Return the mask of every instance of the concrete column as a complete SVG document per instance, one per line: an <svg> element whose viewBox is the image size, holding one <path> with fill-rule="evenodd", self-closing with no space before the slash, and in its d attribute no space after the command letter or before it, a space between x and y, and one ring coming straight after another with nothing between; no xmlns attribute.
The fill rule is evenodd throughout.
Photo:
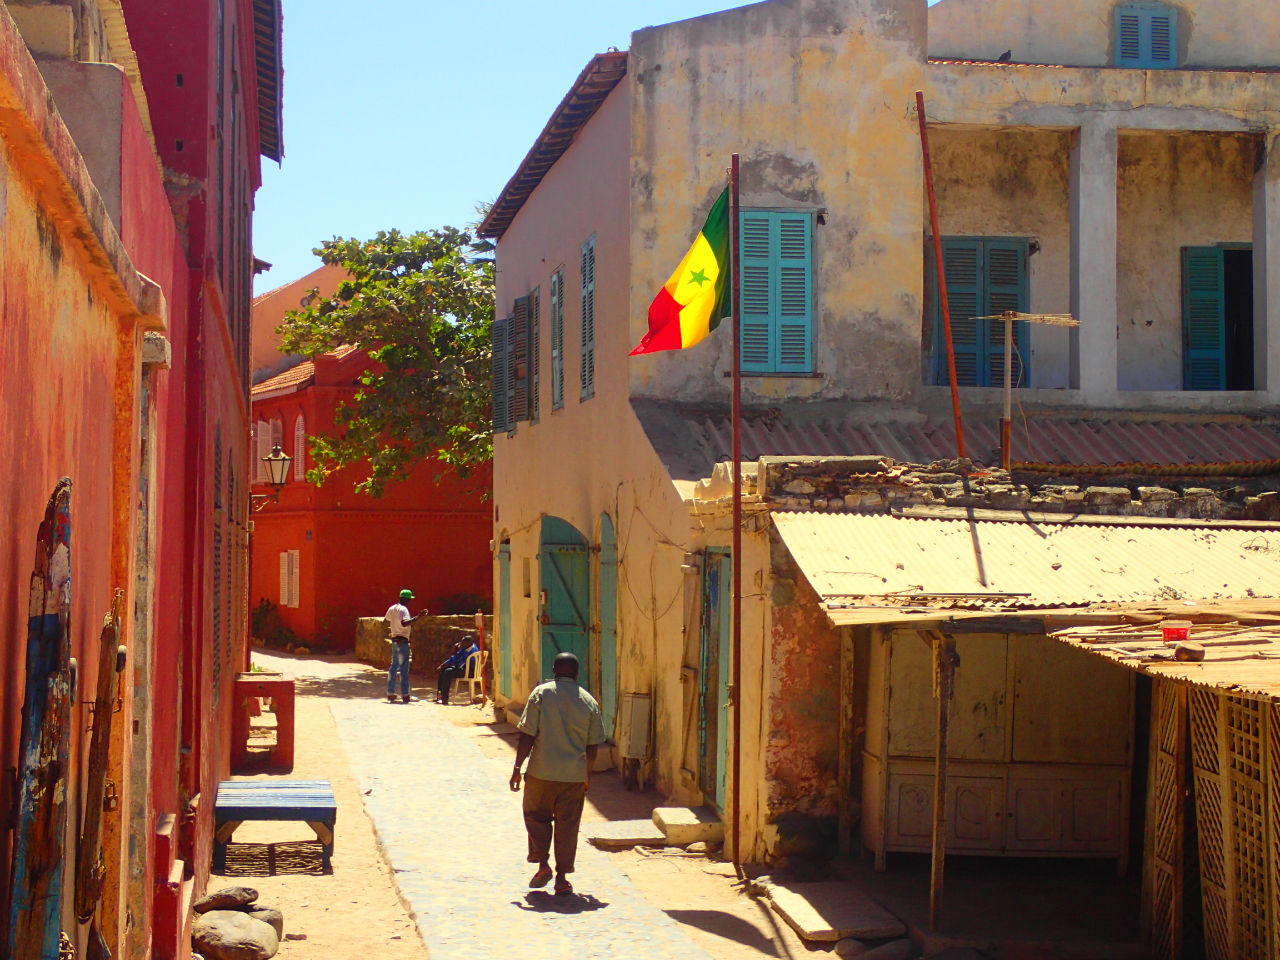
<svg viewBox="0 0 1280 960"><path fill-rule="evenodd" d="M1106 403L1117 395L1117 186L1118 137L1116 129L1103 119L1088 118L1076 132L1071 153L1071 272L1071 308L1080 325L1072 334L1070 361L1071 386L1081 390L1085 404Z"/></svg>
<svg viewBox="0 0 1280 960"><path fill-rule="evenodd" d="M1280 396L1280 132L1268 131L1259 147L1261 154L1253 181L1253 221L1252 225L1254 332L1254 390L1265 390L1273 399Z"/></svg>

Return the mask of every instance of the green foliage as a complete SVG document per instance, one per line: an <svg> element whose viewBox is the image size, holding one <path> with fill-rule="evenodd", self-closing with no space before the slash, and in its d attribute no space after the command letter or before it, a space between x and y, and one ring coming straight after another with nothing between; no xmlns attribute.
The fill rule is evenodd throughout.
<svg viewBox="0 0 1280 960"><path fill-rule="evenodd" d="M367 350L374 363L359 377L355 397L337 407L337 436L313 435L310 447L313 466L307 478L318 485L339 468L362 463L370 471L356 489L380 497L387 482L405 477L418 462L433 456L462 476L491 458L490 409L490 336L494 301L492 245L453 227L404 235L393 229L366 241L336 237L315 250L325 264L343 266L350 275L331 298L313 296L306 308L289 312L279 329L283 352L315 356L348 344Z"/></svg>

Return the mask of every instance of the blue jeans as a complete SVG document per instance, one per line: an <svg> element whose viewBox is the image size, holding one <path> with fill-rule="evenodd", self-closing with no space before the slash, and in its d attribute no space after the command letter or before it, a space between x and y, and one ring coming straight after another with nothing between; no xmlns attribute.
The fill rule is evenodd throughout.
<svg viewBox="0 0 1280 960"><path fill-rule="evenodd" d="M391 646L391 656L387 679L387 696L395 696L395 680L398 671L400 676L400 695L408 698L410 690L409 668L411 660L411 648L409 642L405 641L392 641Z"/></svg>

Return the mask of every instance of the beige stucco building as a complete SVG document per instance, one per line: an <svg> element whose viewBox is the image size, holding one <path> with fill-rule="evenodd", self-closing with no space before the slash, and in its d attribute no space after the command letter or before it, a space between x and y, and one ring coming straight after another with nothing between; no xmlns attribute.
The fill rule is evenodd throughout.
<svg viewBox="0 0 1280 960"><path fill-rule="evenodd" d="M495 333L495 599L499 701L518 707L559 648L580 652L617 744L614 762L679 801L726 809L725 767L736 748L741 760L740 859L779 858L838 821L841 845L855 844L865 738L878 708L863 686L857 716L844 703L867 674L874 636L824 613L825 596L780 530L777 510L892 509L885 493L814 500L812 487L754 491L744 510L742 743L727 738L727 471L712 469L729 454L730 338L724 329L691 350L627 358L646 329L646 309L723 189L730 154L742 156L744 460L773 455L886 455L917 464L954 455L914 92L925 95L968 452L979 465L996 463L1004 336L979 318L1006 310L1075 315L1079 328L1023 325L1016 329L1014 475L1143 475L1176 475L1167 516L1222 517L1198 504L1191 481L1204 473L1268 475L1280 451L1280 148L1280 11L1261 0L1174 3L1014 0L774 0L634 33L629 51L601 53L587 65L488 214L482 232L497 239L498 317ZM1032 488L1036 509L1069 511L1086 497ZM993 489L984 505L1027 506ZM1156 510L1134 496L1112 512ZM1141 764L1122 750L1106 762ZM1264 515L1241 500L1240 517Z"/></svg>

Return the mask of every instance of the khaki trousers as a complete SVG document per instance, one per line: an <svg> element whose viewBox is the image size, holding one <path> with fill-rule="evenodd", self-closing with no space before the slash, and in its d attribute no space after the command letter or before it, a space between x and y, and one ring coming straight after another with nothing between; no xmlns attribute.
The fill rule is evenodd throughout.
<svg viewBox="0 0 1280 960"><path fill-rule="evenodd" d="M585 783L550 781L526 775L524 781L523 813L528 837L528 862L539 863L548 861L554 840L556 871L563 875L574 871L578 830L585 797Z"/></svg>

